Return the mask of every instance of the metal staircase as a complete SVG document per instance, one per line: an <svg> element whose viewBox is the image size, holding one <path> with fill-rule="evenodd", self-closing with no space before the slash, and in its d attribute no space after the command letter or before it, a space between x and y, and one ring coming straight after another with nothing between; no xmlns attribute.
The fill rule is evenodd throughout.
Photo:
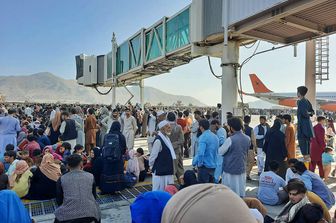
<svg viewBox="0 0 336 223"><path fill-rule="evenodd" d="M328 80L329 80L329 36L324 36L326 37L317 38L316 41L315 53L316 57L315 70L316 79L321 85L323 81Z"/></svg>

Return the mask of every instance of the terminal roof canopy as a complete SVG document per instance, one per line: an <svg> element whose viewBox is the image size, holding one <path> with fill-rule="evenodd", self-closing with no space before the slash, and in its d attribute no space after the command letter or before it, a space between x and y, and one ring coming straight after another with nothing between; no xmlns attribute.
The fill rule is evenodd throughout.
<svg viewBox="0 0 336 223"><path fill-rule="evenodd" d="M285 1L281 0L272 0L268 2L278 3L274 6L239 21L234 21L231 16L229 31L232 38L251 38L286 44L295 43L304 41L326 35L331 34L336 32L336 0L289 0ZM246 7L247 2L242 0L231 1L231 12L233 12L240 7L242 7L243 12ZM253 0L249 3L257 2ZM245 6L242 5L244 2Z"/></svg>

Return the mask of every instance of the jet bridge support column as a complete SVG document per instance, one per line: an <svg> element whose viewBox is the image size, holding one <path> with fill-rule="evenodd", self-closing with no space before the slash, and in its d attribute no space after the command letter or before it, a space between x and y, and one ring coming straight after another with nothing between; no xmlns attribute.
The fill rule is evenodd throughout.
<svg viewBox="0 0 336 223"><path fill-rule="evenodd" d="M111 105L112 109L115 109L116 107L116 88L114 85L112 88L112 101Z"/></svg>
<svg viewBox="0 0 336 223"><path fill-rule="evenodd" d="M315 40L311 40L306 42L306 55L305 74L305 85L308 89L307 96L306 94L307 99L311 102L312 105L314 110L316 111L316 85L315 66L316 61L315 44Z"/></svg>
<svg viewBox="0 0 336 223"><path fill-rule="evenodd" d="M115 35L113 32L111 41L112 45L112 80L112 104L111 102L112 109L115 109L116 107L116 89L117 85L116 68L116 61L117 47L118 47Z"/></svg>
<svg viewBox="0 0 336 223"><path fill-rule="evenodd" d="M226 112L230 112L234 113L234 109L237 108L238 96L237 79L237 75L236 70L239 60L239 43L235 41L228 41L228 43L224 45L222 61L222 76L221 80L222 88L222 95L221 100L222 108L221 117L222 123L227 123L226 116Z"/></svg>
<svg viewBox="0 0 336 223"><path fill-rule="evenodd" d="M144 109L144 80L142 80L144 79L140 80L139 84L140 92L140 105L143 111Z"/></svg>

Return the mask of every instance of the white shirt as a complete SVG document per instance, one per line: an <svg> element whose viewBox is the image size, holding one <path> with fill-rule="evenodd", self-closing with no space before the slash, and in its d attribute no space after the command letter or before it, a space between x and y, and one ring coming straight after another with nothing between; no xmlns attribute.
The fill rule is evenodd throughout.
<svg viewBox="0 0 336 223"><path fill-rule="evenodd" d="M149 115L148 127L148 131L151 135L155 130L156 124L156 117L152 114Z"/></svg>
<svg viewBox="0 0 336 223"><path fill-rule="evenodd" d="M28 116L32 116L32 114L33 110L29 107L26 107L24 111L24 113Z"/></svg>
<svg viewBox="0 0 336 223"><path fill-rule="evenodd" d="M262 139L266 136L267 130L267 129L266 125L261 125L263 127L264 131L264 135L260 135L258 134L259 132L259 125L257 126L253 129L253 130L255 134L256 139Z"/></svg>
<svg viewBox="0 0 336 223"><path fill-rule="evenodd" d="M300 175L296 173L295 173L290 169L292 168L287 168L285 179L286 179L286 183L288 183L289 180L296 178L300 179Z"/></svg>

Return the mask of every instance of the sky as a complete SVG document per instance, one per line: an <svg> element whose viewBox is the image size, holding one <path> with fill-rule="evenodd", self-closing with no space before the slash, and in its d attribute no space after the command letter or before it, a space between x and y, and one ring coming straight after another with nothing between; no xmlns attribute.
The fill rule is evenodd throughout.
<svg viewBox="0 0 336 223"><path fill-rule="evenodd" d="M112 31L116 34L117 42L120 44L139 30L150 26L165 16L171 16L189 4L192 0L75 0L33 0L0 1L0 76L17 75L26 75L47 71L66 79L74 79L76 70L74 57L80 53L100 55L109 52L111 48L111 41ZM247 92L253 92L248 73L256 73L266 85L275 92L295 92L297 85L304 85L305 59L305 44L298 44L298 56L293 58L293 47L289 47L263 54L255 57L244 66L242 73L242 82L243 90ZM174 69L169 73L150 78L145 80L145 86L150 86L158 88L168 93L193 96L208 105L214 105L220 101L221 93L221 82L211 75L206 57L200 57L186 65ZM318 91L334 91L336 76L336 46L336 35L330 37L330 80L316 86ZM240 46L240 61L242 61L253 53L255 48L249 49ZM212 65L216 74L221 75L220 60L212 57ZM262 41L257 51L272 48L272 44ZM256 100L247 96L244 101L251 101Z"/></svg>

